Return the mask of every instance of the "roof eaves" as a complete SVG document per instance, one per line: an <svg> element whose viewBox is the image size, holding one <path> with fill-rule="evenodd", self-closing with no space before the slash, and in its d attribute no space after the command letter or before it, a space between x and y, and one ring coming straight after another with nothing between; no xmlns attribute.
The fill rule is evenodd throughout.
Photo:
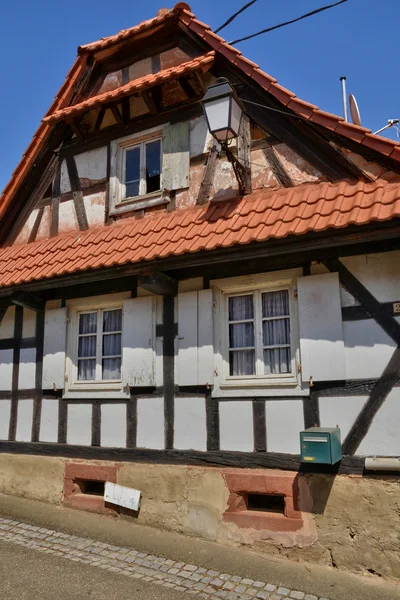
<svg viewBox="0 0 400 600"><path fill-rule="evenodd" d="M181 77L186 74L200 70L204 72L209 69L214 61L215 53L216 52L212 51L207 54L177 66L166 69L155 74L151 74L130 82L121 87L90 98L78 104L60 109L45 117L42 122L51 124L67 118L74 117L81 113L112 101L117 101L126 96L136 92L143 91L160 83L168 81L176 77Z"/></svg>

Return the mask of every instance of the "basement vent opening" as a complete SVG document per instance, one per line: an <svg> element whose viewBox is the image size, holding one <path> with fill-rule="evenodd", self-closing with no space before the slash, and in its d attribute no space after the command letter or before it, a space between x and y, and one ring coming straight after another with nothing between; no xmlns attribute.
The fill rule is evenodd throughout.
<svg viewBox="0 0 400 600"><path fill-rule="evenodd" d="M285 499L284 495L249 494L247 496L247 509L250 511L256 511L269 512L281 514L285 514Z"/></svg>
<svg viewBox="0 0 400 600"><path fill-rule="evenodd" d="M80 493L88 495L104 496L105 486L105 482L103 481L90 480L80 479L76 479L75 482L78 485Z"/></svg>

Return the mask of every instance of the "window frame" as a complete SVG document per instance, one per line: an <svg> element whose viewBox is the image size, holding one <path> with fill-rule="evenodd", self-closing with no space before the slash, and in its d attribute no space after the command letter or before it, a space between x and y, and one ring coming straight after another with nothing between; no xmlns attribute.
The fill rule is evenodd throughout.
<svg viewBox="0 0 400 600"><path fill-rule="evenodd" d="M163 127L156 127L143 132L128 136L112 141L110 145L110 215L116 215L162 204L169 204L170 198L164 194L163 183ZM145 167L145 160L143 163L143 156L145 145L155 141L160 141L160 189L149 193L144 193L145 175L144 171ZM126 164L126 154L129 149L133 149L135 147L140 147L140 184L139 195L126 198L125 168Z"/></svg>
<svg viewBox="0 0 400 600"><path fill-rule="evenodd" d="M224 309L225 349L224 380L229 381L253 380L262 381L267 380L268 382L277 383L281 381L293 381L296 366L295 355L295 347L293 339L293 304L292 300L293 292L292 286L285 285L274 287L262 287L246 291L242 290L237 292L230 293L228 292L224 294ZM263 358L264 347L263 338L263 321L266 320L262 315L262 294L277 291L288 291L289 309L290 335L291 367L290 373L285 373L266 375L263 371L265 364ZM229 298L236 297L240 297L245 295L253 297L253 320L254 326L255 375L230 375L229 358L229 353L232 352L229 341L229 326L231 322L229 319ZM232 351L240 351L241 347L237 349Z"/></svg>
<svg viewBox="0 0 400 600"><path fill-rule="evenodd" d="M68 320L66 374L66 384L65 389L66 393L71 392L75 393L80 391L89 392L101 391L122 392L123 388L123 349L122 342L124 322L124 313L123 302L125 298L125 294L114 299L112 298L97 299L93 298L83 299L80 301L73 302L68 305ZM117 309L122 310L121 347L121 379L97 380L78 380L78 347L79 325L79 315L83 313L92 313L98 311L116 310ZM96 352L96 371L99 366L97 362L98 357ZM96 337L102 339L102 335L97 332ZM96 347L98 343L98 339L96 339Z"/></svg>
<svg viewBox="0 0 400 600"><path fill-rule="evenodd" d="M301 275L300 270L295 269L288 271L261 274L217 280L210 282L214 292L214 323L215 371L214 390L213 395L235 395L235 388L238 394L245 396L260 393L268 395L279 395L279 390L284 387L293 395L304 395L305 391L301 387L299 351L298 309L297 304L296 276ZM289 294L290 338L292 372L288 373L266 375L258 370L255 375L230 375L229 362L229 314L228 307L229 297L251 294L258 294L260 300L258 307L254 306L255 328L255 343L260 349L258 359L262 356L263 347L262 330L261 297L262 292L278 291L287 289ZM256 312L258 312L258 326Z"/></svg>
<svg viewBox="0 0 400 600"><path fill-rule="evenodd" d="M117 383L122 382L122 346L123 308L113 307L114 308L104 307L95 309L77 310L77 329L75 338L76 354L76 360L73 365L72 370L74 384L80 384L84 383L91 384L95 384L99 383L104 384ZM121 364L120 368L121 376L115 379L105 379L99 376L102 372L102 360L109 358L114 358L114 356L103 356L103 336L118 333L121 335L121 352L118 356L121 360ZM95 379L78 379L78 364L79 360L91 360L94 358L79 357L79 341L80 337L89 336L96 336L96 354L94 360L96 361L95 368ZM121 330L113 332L104 332L103 325L103 312L121 310ZM80 316L83 314L97 314L96 334L79 334L79 328Z"/></svg>
<svg viewBox="0 0 400 600"><path fill-rule="evenodd" d="M122 155L120 163L120 175L121 193L120 202L124 204L141 200L147 197L159 196L162 192L162 164L163 150L162 137L156 137L137 142L133 140L132 144L121 146ZM147 186L145 170L146 170L146 146L157 141L160 141L160 189L147 193L146 185ZM126 197L126 157L128 151L135 148L140 148L140 154L139 159L140 163L139 170L139 195Z"/></svg>

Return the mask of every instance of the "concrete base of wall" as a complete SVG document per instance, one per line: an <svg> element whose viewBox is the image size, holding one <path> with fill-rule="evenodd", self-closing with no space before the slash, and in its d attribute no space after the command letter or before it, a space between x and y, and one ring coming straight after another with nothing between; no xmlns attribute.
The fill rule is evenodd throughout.
<svg viewBox="0 0 400 600"><path fill-rule="evenodd" d="M276 556L334 567L355 572L370 573L400 579L400 522L398 516L400 501L400 489L397 478L389 476L336 476L316 474L305 475L282 473L276 470L256 470L186 467L182 466L71 460L33 456L0 454L0 493L38 500L57 505L62 505L65 480L71 474L71 465L84 465L85 476L89 479L91 470L98 475L100 465L116 474L116 483L142 490L142 503L139 515L122 510L117 519L126 519L162 529L196 536L228 545L242 545ZM264 518L265 513L260 515L263 528L245 527L243 523L251 523L252 519L238 519L234 522L225 516L232 514L228 509L232 501L232 479L235 483L235 492L254 492L247 488L255 476L261 492L287 495L298 513L298 517ZM252 515L244 505L242 514ZM288 481L292 482L293 492L288 491Z"/></svg>

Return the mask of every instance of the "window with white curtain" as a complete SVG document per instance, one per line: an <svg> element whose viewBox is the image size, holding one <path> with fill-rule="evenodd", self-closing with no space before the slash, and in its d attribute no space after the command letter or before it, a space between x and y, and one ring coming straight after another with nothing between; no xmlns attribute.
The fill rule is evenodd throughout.
<svg viewBox="0 0 400 600"><path fill-rule="evenodd" d="M294 357L291 327L291 317L289 289L269 290L262 289L244 293L239 293L226 296L227 346L228 378L266 378L277 379L287 377L294 373Z"/></svg>
<svg viewBox="0 0 400 600"><path fill-rule="evenodd" d="M78 320L76 347L76 382L103 382L107 381L116 382L121 380L121 362L122 350L121 346L122 324L122 309L102 309L78 312L77 316Z"/></svg>

